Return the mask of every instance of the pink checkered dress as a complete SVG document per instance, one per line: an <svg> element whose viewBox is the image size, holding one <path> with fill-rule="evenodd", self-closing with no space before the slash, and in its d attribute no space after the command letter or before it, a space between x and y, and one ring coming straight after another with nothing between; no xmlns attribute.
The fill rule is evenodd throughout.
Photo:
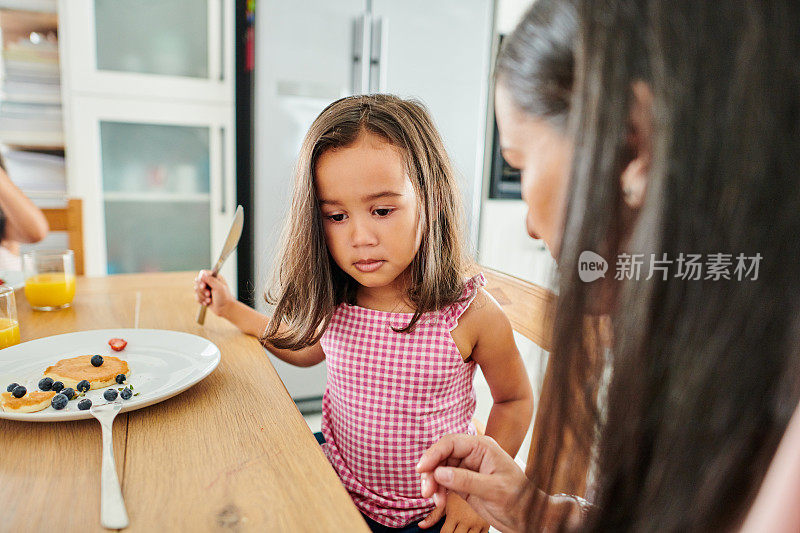
<svg viewBox="0 0 800 533"><path fill-rule="evenodd" d="M327 386L323 399L322 432L326 441L323 449L359 509L373 520L390 527L401 527L424 518L434 508L433 501L422 497L420 481L415 466L422 454L443 435L454 433L476 433L471 421L475 408L474 376L476 363L464 361L450 333L485 281L482 273L466 281L465 300L438 311L424 314L411 333L398 333L391 329L406 326L412 314L380 311L344 304L337 308L321 340L328 367Z"/></svg>

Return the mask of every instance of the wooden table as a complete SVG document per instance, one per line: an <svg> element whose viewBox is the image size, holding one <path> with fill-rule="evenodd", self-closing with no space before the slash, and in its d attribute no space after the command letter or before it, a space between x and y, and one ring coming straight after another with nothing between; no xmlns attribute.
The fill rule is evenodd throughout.
<svg viewBox="0 0 800 533"><path fill-rule="evenodd" d="M79 278L72 308L51 312L32 311L21 291L16 294L23 341L56 334L90 329L134 327L137 293L140 299L138 327L185 331L212 340L222 351L221 363L209 377L178 396L146 408L118 415L114 428L116 464L131 523L127 531L369 531L256 339L242 334L232 325L208 312L205 327L195 324L197 308L191 286L194 272L110 276L105 278ZM0 420L0 528L4 531L104 531L99 522L101 443L100 425L94 420L57 423L29 423Z"/></svg>

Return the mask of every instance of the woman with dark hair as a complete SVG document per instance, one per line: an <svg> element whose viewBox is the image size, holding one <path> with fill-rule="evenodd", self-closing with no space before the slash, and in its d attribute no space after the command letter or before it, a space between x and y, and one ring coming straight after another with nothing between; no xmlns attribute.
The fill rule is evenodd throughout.
<svg viewBox="0 0 800 533"><path fill-rule="evenodd" d="M523 39L509 40L498 66L497 115L502 140L528 138L528 144L509 150L509 163L522 167L529 231L544 237L559 263L559 290L551 364L553 378L546 385L558 400L538 418L548 443L536 448L526 478L489 438L449 435L432 447L419 462L426 495L454 489L495 526L511 530L577 527L590 531L704 531L736 529L744 522L800 396L797 324L800 284L800 194L795 171L800 155L800 39L800 4L784 1L657 2L642 0L581 0L578 10L579 32L575 89L568 129L552 143L549 178L545 180L529 145L543 142L532 128L545 128L546 117L530 109L531 93L542 89L536 82L526 85L525 58L541 53ZM597 433L596 472L591 508L581 517L555 509L552 486L575 449L589 454ZM601 255L617 273L592 283L580 280L579 259L586 250ZM614 329L607 347L597 321L586 318L609 314ZM597 402L604 362L613 369L604 402ZM514 33L521 36L535 23L536 4ZM746 527L767 523L757 513L757 505ZM793 486L767 481L764 488ZM796 441L796 430L785 436Z"/></svg>

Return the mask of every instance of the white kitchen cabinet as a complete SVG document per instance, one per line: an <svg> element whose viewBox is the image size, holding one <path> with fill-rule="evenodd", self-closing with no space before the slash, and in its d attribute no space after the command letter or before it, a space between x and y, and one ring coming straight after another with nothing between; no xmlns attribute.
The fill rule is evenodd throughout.
<svg viewBox="0 0 800 533"><path fill-rule="evenodd" d="M234 73L234 0L59 0L59 34L68 194L83 199L86 275L157 271L195 270L213 265L225 239L236 207ZM236 286L236 259L230 257L223 271L233 290Z"/></svg>
<svg viewBox="0 0 800 533"><path fill-rule="evenodd" d="M73 99L67 135L70 140L67 156L70 174L77 178L69 181L70 195L84 199L84 232L87 276L132 272L188 270L208 268L223 245L236 205L233 122L230 106L82 96ZM235 288L236 257L231 257L222 273Z"/></svg>
<svg viewBox="0 0 800 533"><path fill-rule="evenodd" d="M227 102L232 101L234 90L234 31L235 25L233 0L59 0L60 35L65 79L70 91L87 94L110 94L140 98L151 97L160 99Z"/></svg>

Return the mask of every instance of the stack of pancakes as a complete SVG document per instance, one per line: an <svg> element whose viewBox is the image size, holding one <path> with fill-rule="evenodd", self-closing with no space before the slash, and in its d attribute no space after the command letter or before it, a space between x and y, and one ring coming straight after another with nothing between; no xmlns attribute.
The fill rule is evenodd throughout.
<svg viewBox="0 0 800 533"><path fill-rule="evenodd" d="M77 384L83 380L89 381L93 390L116 384L115 378L119 374L129 375L129 368L127 362L116 357L110 356L104 356L103 365L96 367L91 364L92 355L84 355L58 361L55 365L48 367L44 372L43 377L49 377L56 381L61 381L65 387L77 388ZM21 398L16 398L9 392L3 392L0 396L0 402L4 411L26 413L35 412L47 408L57 392L51 391L35 391L28 393Z"/></svg>

